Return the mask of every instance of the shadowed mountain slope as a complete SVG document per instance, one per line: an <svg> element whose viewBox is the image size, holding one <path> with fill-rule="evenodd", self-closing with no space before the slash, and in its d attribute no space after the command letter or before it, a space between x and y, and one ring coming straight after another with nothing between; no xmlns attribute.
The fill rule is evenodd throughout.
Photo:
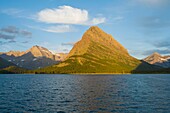
<svg viewBox="0 0 170 113"><path fill-rule="evenodd" d="M14 66L16 65L12 63L7 61L7 60L4 59L0 57L0 69L2 69L10 66Z"/></svg>

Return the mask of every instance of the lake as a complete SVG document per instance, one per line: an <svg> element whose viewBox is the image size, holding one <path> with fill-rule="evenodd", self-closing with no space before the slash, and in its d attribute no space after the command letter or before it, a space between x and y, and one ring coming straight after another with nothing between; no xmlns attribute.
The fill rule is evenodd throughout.
<svg viewBox="0 0 170 113"><path fill-rule="evenodd" d="M70 113L105 113L120 112L124 113L131 112L143 112L150 113L159 112L170 113L170 75L166 74L144 74L122 75L59 75L26 75L18 74L12 75L6 75L0 74L0 112L47 112Z"/></svg>

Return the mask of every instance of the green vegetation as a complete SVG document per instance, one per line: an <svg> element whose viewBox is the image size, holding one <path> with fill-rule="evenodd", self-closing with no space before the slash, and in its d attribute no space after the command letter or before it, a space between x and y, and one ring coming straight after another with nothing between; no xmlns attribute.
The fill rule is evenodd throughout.
<svg viewBox="0 0 170 113"><path fill-rule="evenodd" d="M91 55L86 54L82 56L73 56L71 57L67 60L63 62L58 65L56 65L41 69L35 71L35 73L47 73L51 74L56 73L121 73L134 73L143 72L147 73L147 71L151 71L153 68L151 65L147 64L143 64L140 62L121 62L111 59L100 59L95 57ZM136 70L136 69L139 65L143 65L140 68L140 70ZM149 70L144 70L147 68Z"/></svg>
<svg viewBox="0 0 170 113"><path fill-rule="evenodd" d="M127 54L116 52L111 51L110 49L104 46L94 42L92 42L92 44L89 48L89 49L85 54L81 55L74 55L69 57L68 59L61 63L60 64L51 66L46 68L40 69L35 71L35 73L47 73L51 74L56 73L121 73L119 74L126 73L134 73L145 72L153 70L159 68L153 68L155 67L149 64L145 63L144 63L132 57ZM140 69L137 68L140 67Z"/></svg>
<svg viewBox="0 0 170 113"><path fill-rule="evenodd" d="M6 68L0 70L0 73L5 74L19 74L28 73L28 70L14 66L10 66Z"/></svg>

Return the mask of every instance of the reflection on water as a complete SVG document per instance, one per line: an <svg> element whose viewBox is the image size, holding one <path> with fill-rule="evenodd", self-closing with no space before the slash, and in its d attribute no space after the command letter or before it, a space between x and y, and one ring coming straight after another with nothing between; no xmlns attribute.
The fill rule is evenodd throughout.
<svg viewBox="0 0 170 113"><path fill-rule="evenodd" d="M0 112L45 112L72 113L78 112L89 113L93 113L98 112L102 113L117 112L163 112L170 112L170 75L0 75Z"/></svg>

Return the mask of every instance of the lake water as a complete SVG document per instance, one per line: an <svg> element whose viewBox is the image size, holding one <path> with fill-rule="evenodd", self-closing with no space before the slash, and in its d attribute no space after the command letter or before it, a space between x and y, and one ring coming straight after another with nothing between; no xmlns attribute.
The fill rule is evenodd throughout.
<svg viewBox="0 0 170 113"><path fill-rule="evenodd" d="M146 74L122 75L58 75L4 75L0 74L0 112L47 112L70 113L103 113L120 112L124 113L131 112L142 112L150 113L154 112L161 113L170 113L170 75L166 74L162 75L161 74L153 75Z"/></svg>

